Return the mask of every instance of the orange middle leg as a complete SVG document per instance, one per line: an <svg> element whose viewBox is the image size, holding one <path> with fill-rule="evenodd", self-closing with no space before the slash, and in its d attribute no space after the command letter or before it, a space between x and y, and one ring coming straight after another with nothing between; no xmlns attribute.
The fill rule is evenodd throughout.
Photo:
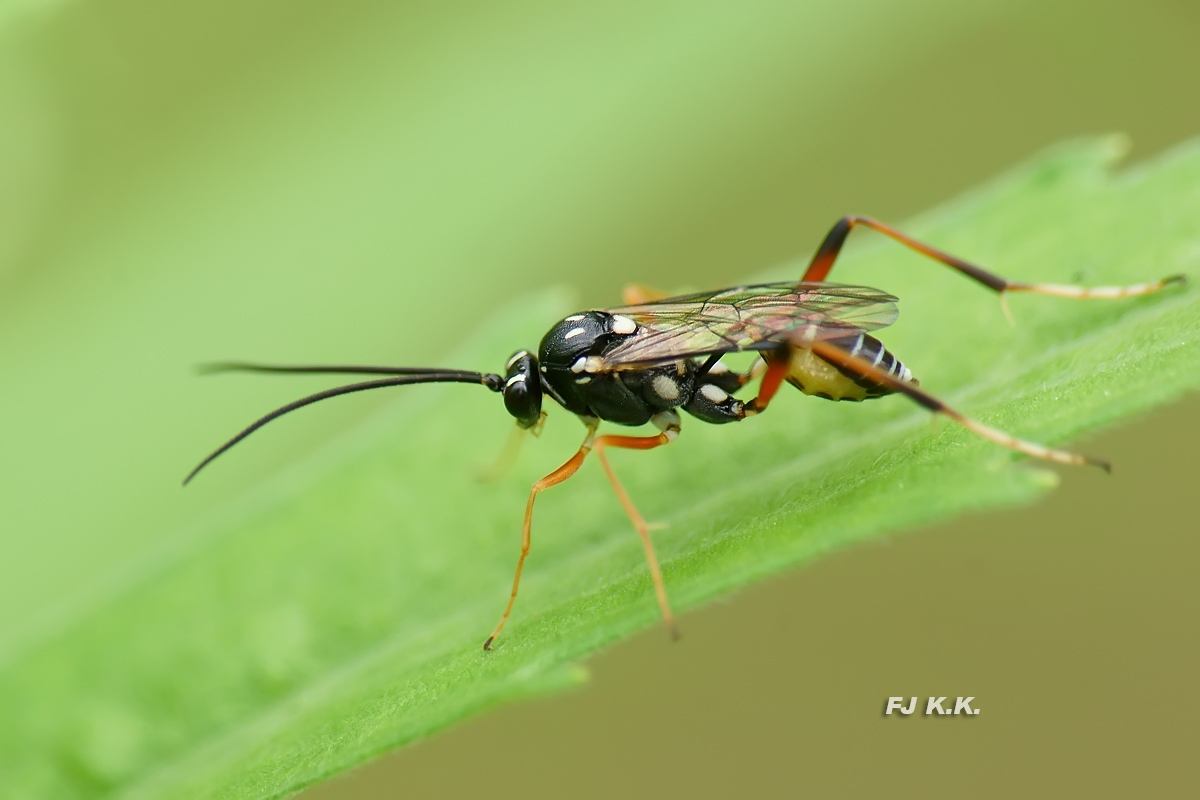
<svg viewBox="0 0 1200 800"><path fill-rule="evenodd" d="M676 438L680 430L678 416L672 412L667 412L654 421L664 428L659 435L642 437L638 436L604 435L595 440L595 452L619 500L635 528L642 542L661 612L669 632L674 639L679 638L678 629L670 608L661 571L649 533L650 527L635 506L613 470L604 452L605 447L645 450L652 449L669 443Z"/></svg>

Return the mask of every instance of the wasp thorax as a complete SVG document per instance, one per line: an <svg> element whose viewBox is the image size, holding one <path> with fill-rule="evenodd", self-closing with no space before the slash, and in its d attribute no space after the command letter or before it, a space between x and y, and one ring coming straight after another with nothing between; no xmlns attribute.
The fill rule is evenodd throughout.
<svg viewBox="0 0 1200 800"><path fill-rule="evenodd" d="M503 390L503 396L506 409L518 422L522 428L531 428L538 422L541 413L542 397L540 379L537 372L537 361L530 352L522 350L514 354L506 363L506 377Z"/></svg>
<svg viewBox="0 0 1200 800"><path fill-rule="evenodd" d="M567 317L555 325L544 337L539 348L539 354L544 371L555 369L569 369L582 358L589 356L598 356L609 345L625 336L635 333L637 329L635 322L627 316L599 311L590 311Z"/></svg>

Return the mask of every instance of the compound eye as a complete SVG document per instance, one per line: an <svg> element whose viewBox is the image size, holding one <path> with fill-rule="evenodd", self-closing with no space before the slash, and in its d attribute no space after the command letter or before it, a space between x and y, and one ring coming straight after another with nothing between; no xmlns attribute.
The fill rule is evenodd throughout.
<svg viewBox="0 0 1200 800"><path fill-rule="evenodd" d="M542 394L536 359L527 351L519 351L511 357L507 363L506 377L503 394L506 409L517 421L519 426L526 429L533 427L539 420L541 412Z"/></svg>

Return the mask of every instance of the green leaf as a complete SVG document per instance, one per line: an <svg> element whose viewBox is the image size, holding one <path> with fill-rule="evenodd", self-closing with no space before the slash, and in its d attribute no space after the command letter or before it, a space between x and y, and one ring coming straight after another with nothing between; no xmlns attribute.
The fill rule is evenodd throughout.
<svg viewBox="0 0 1200 800"><path fill-rule="evenodd" d="M573 453L583 429L560 411L506 477L488 485L470 476L501 444L497 397L472 387L440 386L404 390L367 422L167 544L110 583L10 643L1 666L0 792L8 796L273 796L287 793L500 703L577 684L584 676L576 660L659 621L639 544L596 464L540 499L521 597L496 652L480 650L506 599L528 484ZM970 510L1030 501L1055 485L1055 474L945 423L931 429L926 414L898 397L864 404L819 402L788 391L761 417L740 425L704 426L689 419L677 444L649 454L614 452L613 463L648 519L670 523L654 534L673 603L680 611L838 547ZM1088 303L1015 295L1011 328L991 294L895 244L876 241L849 251L830 278L876 286L902 296L902 319L884 338L927 387L969 415L1028 439L1057 444L1179 396L1200 383L1200 294L1175 287L1153 297ZM1191 270L1200 255L1200 143L1115 176L1109 173L1121 141L1104 139L1065 145L995 182L903 227L912 234L1017 280L1123 284ZM448 364L495 369L516 346L530 346L570 304L556 292L511 307L482 326L469 346ZM762 277L797 276L803 265L797 261Z"/></svg>

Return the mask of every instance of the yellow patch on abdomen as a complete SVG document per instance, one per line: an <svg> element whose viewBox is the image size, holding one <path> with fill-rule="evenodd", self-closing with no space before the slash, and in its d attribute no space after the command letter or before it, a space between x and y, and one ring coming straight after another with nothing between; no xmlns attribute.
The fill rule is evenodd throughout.
<svg viewBox="0 0 1200 800"><path fill-rule="evenodd" d="M833 400L844 400L861 401L868 397L867 390L840 372L831 364L807 349L795 349L792 354L787 380L806 394L820 396Z"/></svg>

